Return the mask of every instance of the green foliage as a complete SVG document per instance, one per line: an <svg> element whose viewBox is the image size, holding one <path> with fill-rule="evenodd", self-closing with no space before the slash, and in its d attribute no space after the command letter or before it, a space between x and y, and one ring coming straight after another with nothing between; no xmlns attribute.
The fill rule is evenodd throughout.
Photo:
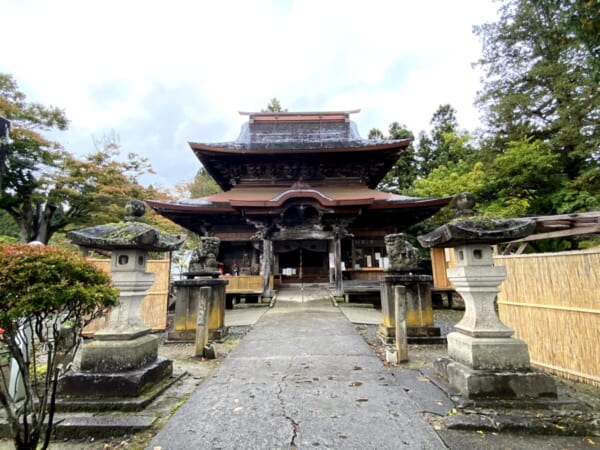
<svg viewBox="0 0 600 450"><path fill-rule="evenodd" d="M47 448L51 435L58 378L67 368L79 343L78 335L85 324L109 307L117 303L118 293L110 284L110 277L74 253L52 247L19 244L0 245L0 326L3 330L1 341L17 364L23 387L22 395L13 394L9 389L7 375L1 370L0 402L4 409L17 448L35 449L43 438L42 448ZM65 327L69 328L71 334L66 334Z"/></svg>
<svg viewBox="0 0 600 450"><path fill-rule="evenodd" d="M42 137L41 132L51 129L64 129L67 123L64 113L56 108L47 107L34 103L27 103L25 95L19 91L16 82L8 75L0 74L0 114L12 121L11 140L4 160L0 159L0 173L4 174L0 188L0 208L11 216L18 229L20 240L24 242L37 241L47 244L55 232L74 228L116 221L123 217L123 206L128 200L164 197L166 193L139 185L136 178L146 173L153 173L147 159L134 153L122 156L118 136L114 133L94 141L96 150L80 159L61 149L59 145ZM155 219L155 214L149 213L149 220Z"/></svg>
<svg viewBox="0 0 600 450"><path fill-rule="evenodd" d="M75 320L81 324L85 315L93 312L99 306L109 306L116 303L117 293L110 285L110 277L74 253L48 246L32 246L18 243L10 245L0 245L0 326L7 332L14 331L18 319L27 318L34 320L43 320L52 315L66 313L65 320Z"/></svg>
<svg viewBox="0 0 600 450"><path fill-rule="evenodd" d="M600 88L589 61L595 60L587 44L580 39L582 34L588 35L592 8L586 1L552 0L529 1L523 0L504 0L499 21L495 23L482 25L474 30L483 40L483 56L479 63L486 73L484 87L478 98L478 105L482 108L489 130L491 151L498 153L505 151L509 143L531 139L544 142L560 159L561 170L571 182L591 170L598 171L600 158ZM569 16L579 19L570 22Z"/></svg>
<svg viewBox="0 0 600 450"><path fill-rule="evenodd" d="M471 192L476 195L482 191L486 183L488 176L481 161L474 164L467 163L461 160L457 163L449 163L446 165L440 166L433 170L428 178L416 180L411 194L424 197L439 197L452 196L464 192Z"/></svg>
<svg viewBox="0 0 600 450"><path fill-rule="evenodd" d="M4 210L0 209L0 235L16 238L18 241L19 235L19 230L11 216Z"/></svg>
<svg viewBox="0 0 600 450"><path fill-rule="evenodd" d="M371 140L384 140L385 136L382 131L377 128L373 128L369 131L368 135L368 139Z"/></svg>
<svg viewBox="0 0 600 450"><path fill-rule="evenodd" d="M560 0L555 0L554 4L559 11L560 23L560 27L564 29L566 33L573 33L577 38L585 47L589 53L587 57L593 76L596 81L600 82L600 9L597 0L575 0L567 3Z"/></svg>
<svg viewBox="0 0 600 450"><path fill-rule="evenodd" d="M432 128L429 135L423 131L419 133L418 143L416 147L416 158L418 162L418 170L417 174L419 178L425 178L436 168L451 162L456 164L461 160L468 160L476 153L470 142L471 138L469 134L464 131L459 131L455 108L448 104L444 104L439 106L434 113L430 122Z"/></svg>
<svg viewBox="0 0 600 450"><path fill-rule="evenodd" d="M511 217L516 217L528 214L551 214L556 209L548 199L556 192L564 188L565 176L560 173L560 163L558 155L554 154L546 144L540 141L523 140L516 142L510 142L506 151L502 154L497 155L491 164L488 171L490 174L485 187L481 192L481 198L488 204L487 209L499 215Z"/></svg>
<svg viewBox="0 0 600 450"><path fill-rule="evenodd" d="M392 169L388 172L380 183L378 189L385 192L400 193L406 193L410 188L416 177L415 164L415 154L412 142L398 160ZM398 140L407 139L414 140L414 134L404 125L397 122L393 122L389 125L387 137L381 131L375 128L369 131L368 139L377 139Z"/></svg>
<svg viewBox="0 0 600 450"><path fill-rule="evenodd" d="M262 109L261 112L287 112L287 109L283 109L280 102L278 98L274 97L273 97L268 104L266 109Z"/></svg>
<svg viewBox="0 0 600 450"><path fill-rule="evenodd" d="M451 108L444 104L433 117L431 135L420 134L417 149L422 178L415 182L413 193L417 195L434 196L452 195L465 191L473 192L478 199L478 209L484 214L507 217L567 213L592 210L600 207L600 91L598 81L598 14L597 2L585 0L542 0L534 2L526 0L503 0L499 21L474 28L483 42L483 55L479 63L485 72L484 86L476 101L483 112L487 128L479 149L471 148L468 136L456 131L456 122ZM578 243L574 240L557 242L532 243L539 250L575 249Z"/></svg>
<svg viewBox="0 0 600 450"><path fill-rule="evenodd" d="M201 167L196 174L192 181L178 185L176 189L180 195L189 198L199 198L215 194L222 191L221 189L215 181L205 169Z"/></svg>

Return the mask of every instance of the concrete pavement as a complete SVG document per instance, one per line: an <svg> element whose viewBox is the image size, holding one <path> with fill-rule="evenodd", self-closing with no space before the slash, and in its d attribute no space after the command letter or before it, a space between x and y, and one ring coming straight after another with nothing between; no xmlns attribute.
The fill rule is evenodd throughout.
<svg viewBox="0 0 600 450"><path fill-rule="evenodd" d="M373 353L348 320L333 304L326 289L306 287L304 291L280 291L274 308L265 313L237 347L175 414L151 442L149 449L159 447L163 450L192 449L301 449L309 448L382 449L392 448L441 449L446 447L422 416L423 410L407 393L424 387L415 371L388 371ZM436 404L435 407L447 410L452 404Z"/></svg>

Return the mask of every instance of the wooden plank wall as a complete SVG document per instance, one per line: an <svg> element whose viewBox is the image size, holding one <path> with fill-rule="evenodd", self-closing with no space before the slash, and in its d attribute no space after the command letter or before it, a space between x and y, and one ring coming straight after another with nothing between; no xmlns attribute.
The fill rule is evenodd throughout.
<svg viewBox="0 0 600 450"><path fill-rule="evenodd" d="M161 260L148 260L147 271L156 273L156 278L154 283L149 290L141 305L141 310L142 319L151 327L153 331L164 331L167 326L167 310L169 283L169 275L170 263L168 258ZM101 317L89 324L84 330L83 335L90 335L104 326L106 319ZM110 259L90 259L88 260L108 274L110 272Z"/></svg>
<svg viewBox="0 0 600 450"><path fill-rule="evenodd" d="M433 289L444 290L449 290L454 288L448 278L446 270L448 268L455 267L454 249L432 248L430 250L432 264L433 284Z"/></svg>
<svg viewBox="0 0 600 450"><path fill-rule="evenodd" d="M507 266L507 277L501 286L498 301L500 318L507 325L515 330L515 336L528 343L532 365L570 379L600 386L600 269L600 250L542 254L499 256L494 258L495 264Z"/></svg>

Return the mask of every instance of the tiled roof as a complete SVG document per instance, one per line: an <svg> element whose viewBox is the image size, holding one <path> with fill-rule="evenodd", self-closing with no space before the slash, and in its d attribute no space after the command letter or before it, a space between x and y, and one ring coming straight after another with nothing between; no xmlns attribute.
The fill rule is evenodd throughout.
<svg viewBox="0 0 600 450"><path fill-rule="evenodd" d="M148 201L153 208L197 211L204 210L228 210L232 211L237 208L268 207L277 207L291 199L312 199L325 207L346 206L367 206L373 209L392 209L406 207L444 205L449 202L449 198L420 198L404 196L369 189L361 185L353 186L321 186L317 188L306 186L299 188L257 187L252 189L236 188L198 199L193 199L170 202Z"/></svg>
<svg viewBox="0 0 600 450"><path fill-rule="evenodd" d="M357 111L324 112L242 113L249 115L249 121L243 125L239 137L234 141L215 143L189 143L193 149L213 149L217 148L237 150L271 150L275 149L284 150L349 148L368 147L407 141L373 140L362 139L359 134L355 123L348 118L350 114Z"/></svg>

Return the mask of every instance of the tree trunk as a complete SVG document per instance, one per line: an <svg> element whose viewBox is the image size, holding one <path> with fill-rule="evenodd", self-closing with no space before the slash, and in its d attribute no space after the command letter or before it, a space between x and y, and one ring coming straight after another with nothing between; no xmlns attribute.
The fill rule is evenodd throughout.
<svg viewBox="0 0 600 450"><path fill-rule="evenodd" d="M28 243L34 241L38 241L46 245L51 237L54 231L51 226L51 223L56 207L51 205L33 204L29 202L25 202L22 206L18 214L10 213L18 224L21 242Z"/></svg>

